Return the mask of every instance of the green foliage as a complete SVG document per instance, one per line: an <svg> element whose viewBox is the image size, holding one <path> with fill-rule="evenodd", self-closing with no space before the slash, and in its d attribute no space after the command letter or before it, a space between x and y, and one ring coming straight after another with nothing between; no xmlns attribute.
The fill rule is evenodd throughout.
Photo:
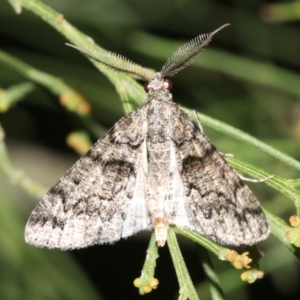
<svg viewBox="0 0 300 300"><path fill-rule="evenodd" d="M164 38L161 33L184 36L185 41L200 33L210 32L228 21L233 25L216 36L210 46L198 56L192 67L175 77L175 101L182 104L182 110L191 111L187 107L201 111L198 115L208 134L221 151L233 153L235 157L225 157L237 171L250 177L259 179L275 175L263 183L252 186L261 201L275 237L262 243L265 255L259 267L260 252L254 246L239 255L187 230L171 227L168 238L168 245L178 281L179 299L250 299L242 280L252 282L262 277L264 271L275 283L265 290L287 295L297 288L299 273L293 268L299 258L300 228L286 223L290 215L300 216L299 170L300 166L298 149L300 132L299 111L300 30L289 26L266 24L259 19L276 21L300 19L295 10L296 3L271 6L258 1L256 6L222 6L216 1L166 1L156 4L152 1L86 1L74 0L57 3L55 10L38 0L12 0L0 3L0 18L4 21L0 28L4 42L0 54L0 168L2 176L0 180L0 264L0 299L103 299L70 255L59 251L34 249L23 242L23 230L30 211L46 190L43 185L51 186L50 180L41 177L45 170L40 170L34 154L30 152L30 164L23 172L17 162L12 163L14 145L6 144L6 139L32 140L36 131L34 124L39 121L36 112L45 118L42 128L43 133L66 137L72 131L81 130L98 137L121 116L144 102L146 95L141 86L132 79L114 72L95 61L90 61L110 81L119 95L119 99L107 81L92 70L77 53L63 46L66 41L82 48L92 47L103 53L104 49L98 46L77 28L90 32L100 45L109 45L109 50L128 56L135 62L142 61L145 67L157 65L157 70L182 42ZM157 246L151 238L141 277L135 284L144 293L156 288L147 297L156 296L169 279L158 277L159 287L155 277L156 265L165 265L163 260L158 261ZM182 235L200 245L197 249L206 278L193 284L174 233ZM57 168L61 163L48 154L46 164ZM55 126L58 119L70 127L67 131ZM63 174L62 169L50 175L54 179ZM83 132L84 140L77 143L90 144ZM127 275L126 269L118 268L118 272ZM132 259L131 266L143 263ZM231 266L246 270L241 274ZM164 299L172 299L171 291ZM282 280L279 276L289 278L289 282ZM57 140L53 138L52 147L56 146ZM28 201L28 194L36 200ZM117 286L114 278L107 278ZM19 187L26 193L20 194ZM72 19L73 27L67 20ZM137 59L132 59L133 51ZM99 284L105 279L100 277ZM19 149L25 151L22 144ZM219 261L227 260L230 264ZM13 14L12 7L18 15ZM225 120L227 124L216 119Z"/></svg>

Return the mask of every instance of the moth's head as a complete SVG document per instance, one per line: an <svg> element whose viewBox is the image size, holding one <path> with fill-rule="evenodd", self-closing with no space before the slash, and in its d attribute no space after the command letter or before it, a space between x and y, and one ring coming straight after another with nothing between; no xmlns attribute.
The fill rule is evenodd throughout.
<svg viewBox="0 0 300 300"><path fill-rule="evenodd" d="M171 90L172 86L172 82L168 79L165 79L162 74L161 72L158 72L154 74L153 78L149 81L145 83L144 88L147 93L150 94L156 91L163 90Z"/></svg>

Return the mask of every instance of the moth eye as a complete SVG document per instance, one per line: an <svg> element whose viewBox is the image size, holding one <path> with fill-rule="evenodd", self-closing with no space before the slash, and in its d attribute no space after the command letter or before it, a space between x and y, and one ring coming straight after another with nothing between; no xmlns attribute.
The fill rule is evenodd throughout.
<svg viewBox="0 0 300 300"><path fill-rule="evenodd" d="M172 88L172 82L170 80L166 79L164 81L164 87L169 90L173 89Z"/></svg>
<svg viewBox="0 0 300 300"><path fill-rule="evenodd" d="M149 90L149 82L148 82L144 84L144 89L148 94Z"/></svg>

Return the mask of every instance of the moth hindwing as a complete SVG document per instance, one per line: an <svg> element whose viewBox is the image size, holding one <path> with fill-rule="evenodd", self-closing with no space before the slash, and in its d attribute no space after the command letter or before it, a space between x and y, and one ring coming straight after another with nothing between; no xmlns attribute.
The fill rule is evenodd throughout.
<svg viewBox="0 0 300 300"><path fill-rule="evenodd" d="M146 81L147 99L141 107L122 118L55 184L38 204L32 213L25 230L25 241L36 246L65 249L81 248L96 244L110 243L144 230L154 230L158 245L163 246L167 238L167 229L171 225L191 230L221 244L230 246L251 245L263 240L269 235L270 229L268 222L254 195L216 149L196 123L172 101L169 82L164 77L172 76L185 67L189 65L197 53L210 42L213 35L229 24L225 24L214 32L201 35L180 47L167 61L161 71L157 73L149 80L146 70L116 54L97 54L81 49L77 49L86 55L95 59L112 69Z"/></svg>

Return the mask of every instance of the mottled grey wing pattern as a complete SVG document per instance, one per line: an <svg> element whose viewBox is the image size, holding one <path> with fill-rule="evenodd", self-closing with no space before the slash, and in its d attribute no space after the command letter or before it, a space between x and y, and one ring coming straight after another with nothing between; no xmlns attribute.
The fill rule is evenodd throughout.
<svg viewBox="0 0 300 300"><path fill-rule="evenodd" d="M210 42L213 35L229 24L225 24L210 34L201 35L180 47L166 63L161 72L156 72L146 86L149 98L139 109L124 117L75 164L44 197L34 210L26 226L25 241L36 246L65 249L71 249L85 247L95 244L110 243L140 231L154 229L158 245L163 246L166 242L169 225L175 225L182 228L186 228L205 236L221 244L231 246L252 245L266 238L270 231L267 220L255 197L239 176L228 164L204 134L200 125L193 123L191 118L172 102L171 86L164 76L172 76L188 65L199 51ZM86 55L119 72L123 72L140 79L149 80L145 70L121 56L114 54L96 56L92 53L72 46ZM108 63L108 58L117 60Z"/></svg>
<svg viewBox="0 0 300 300"><path fill-rule="evenodd" d="M175 149L179 166L180 177L184 187L186 211L188 216L188 223L183 226L221 244L230 246L251 245L265 239L270 234L270 228L266 218L257 200L251 191L243 182L238 175L230 166L212 144L197 124L193 123L190 117L184 112L178 109L176 113L178 117L174 118L170 123L175 125L172 129L172 136L176 145Z"/></svg>
<svg viewBox="0 0 300 300"><path fill-rule="evenodd" d="M39 247L45 246L50 248L71 249L85 247L92 245L116 241L123 237L129 236L141 230L150 229L150 223L146 207L144 182L147 170L145 139L146 125L142 108L124 117L101 139L72 167L44 197L32 213L25 230L25 241Z"/></svg>

